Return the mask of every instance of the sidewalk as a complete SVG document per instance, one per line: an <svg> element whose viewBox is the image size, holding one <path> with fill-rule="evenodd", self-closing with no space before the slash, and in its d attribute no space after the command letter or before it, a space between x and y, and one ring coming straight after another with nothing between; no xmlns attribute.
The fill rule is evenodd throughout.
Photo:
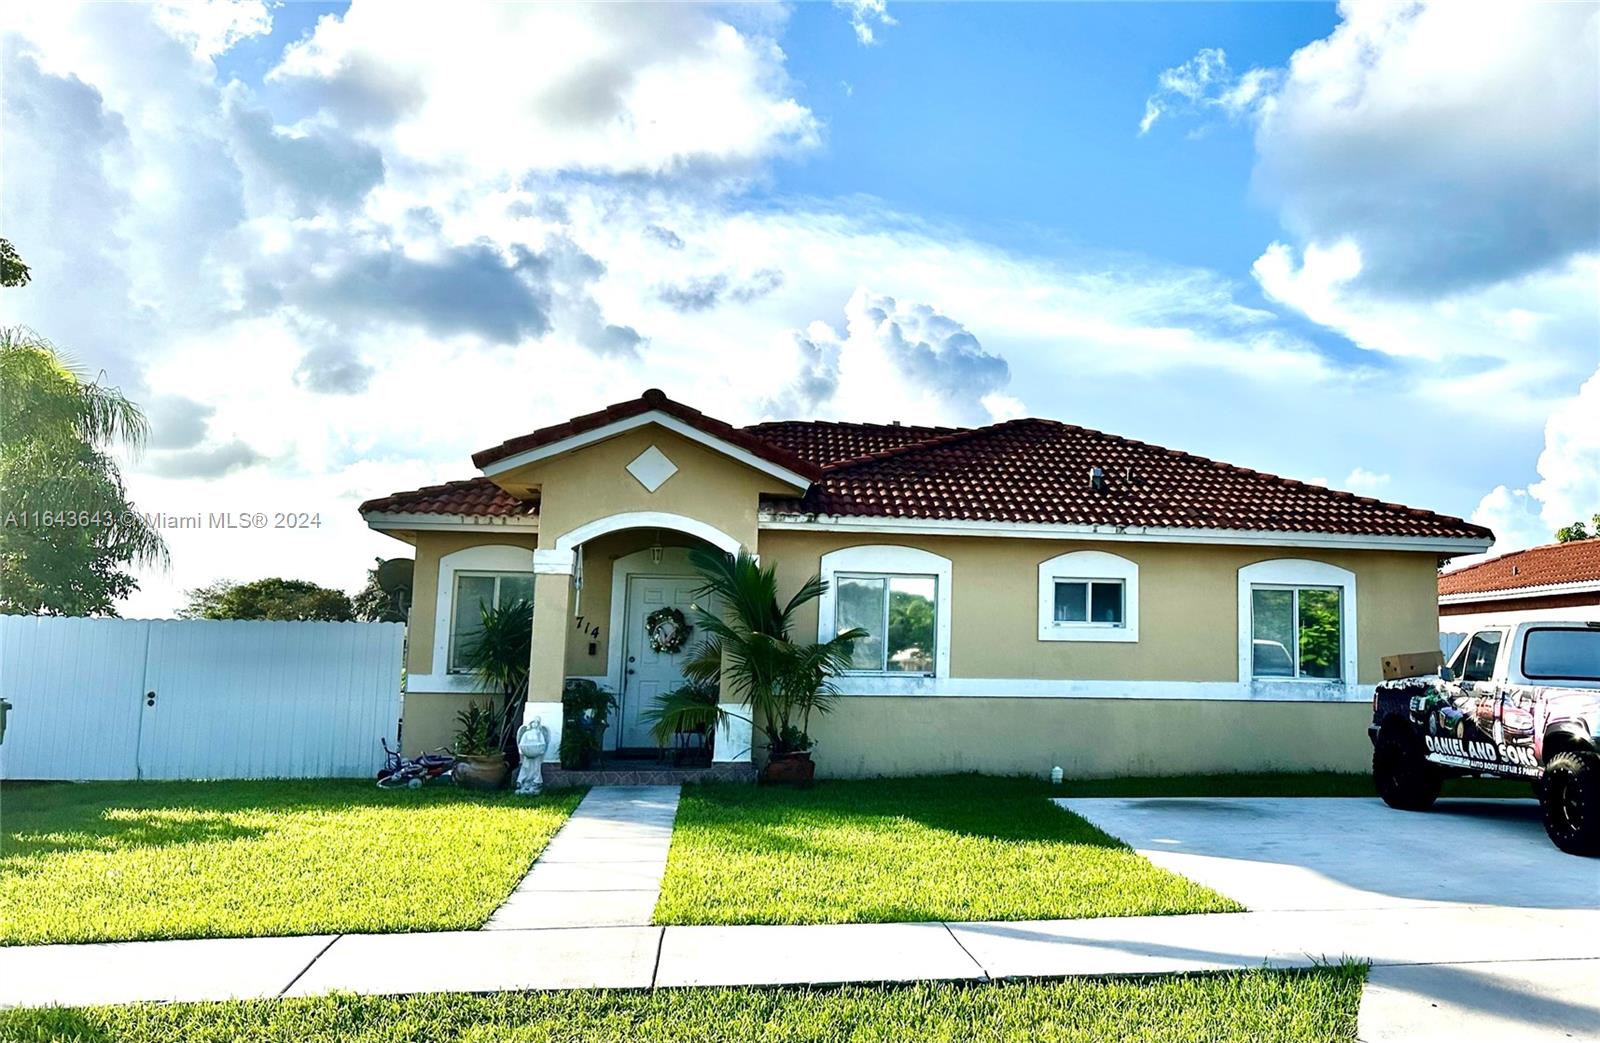
<svg viewBox="0 0 1600 1043"><path fill-rule="evenodd" d="M1046 921L788 926L587 927L406 934L144 942L0 948L0 1006L74 1005L315 995L337 990L368 994L605 987L640 988L708 985L800 985L921 980L998 980L1017 977L1162 974L1264 967L1295 968L1351 958L1373 961L1375 983L1385 967L1467 968L1461 973L1493 974L1489 963L1575 961L1565 969L1600 980L1600 911L1542 910L1514 912L1480 906L1397 910L1276 912ZM1577 1005L1560 1014L1571 1039L1600 1034L1600 1007Z"/></svg>
<svg viewBox="0 0 1600 1043"><path fill-rule="evenodd" d="M1497 845L1491 853L1525 869L1438 887L1439 853L1486 840L1468 821L1439 815L1410 822L1404 845L1368 821L1360 801L1115 799L1061 801L1151 859L1239 899L1255 911L1245 913L1018 922L717 926L650 926L677 808L677 787L621 787L591 791L507 902L478 931L0 947L0 1006L84 1005L306 996L338 991L380 995L457 991L808 985L1187 973L1258 968L1303 968L1351 958L1373 964L1359 1014L1359 1038L1366 1043L1460 1039L1600 1040L1600 910L1592 900L1592 864L1524 843ZM1543 881L1549 894L1518 890L1524 905L1496 904L1507 880ZM1249 818L1250 830L1220 828L1219 819Z"/></svg>

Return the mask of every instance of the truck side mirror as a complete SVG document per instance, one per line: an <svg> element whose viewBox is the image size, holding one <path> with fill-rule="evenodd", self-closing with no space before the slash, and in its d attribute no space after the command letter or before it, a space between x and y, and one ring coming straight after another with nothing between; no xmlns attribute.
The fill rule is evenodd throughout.
<svg viewBox="0 0 1600 1043"><path fill-rule="evenodd" d="M1439 672L1442 681L1449 682L1455 680L1454 673L1449 666L1442 666Z"/></svg>

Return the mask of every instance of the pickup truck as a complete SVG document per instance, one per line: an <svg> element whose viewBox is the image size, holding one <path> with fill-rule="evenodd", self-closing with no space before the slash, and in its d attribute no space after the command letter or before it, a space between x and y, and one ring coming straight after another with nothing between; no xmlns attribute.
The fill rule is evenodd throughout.
<svg viewBox="0 0 1600 1043"><path fill-rule="evenodd" d="M1375 688L1369 734L1374 746L1373 777L1380 796L1390 807L1418 812L1433 806L1445 777L1470 775L1530 780L1540 801L1546 832L1557 847L1570 854L1600 856L1600 629L1600 623L1540 621L1478 627L1453 653L1438 675L1386 681Z"/></svg>

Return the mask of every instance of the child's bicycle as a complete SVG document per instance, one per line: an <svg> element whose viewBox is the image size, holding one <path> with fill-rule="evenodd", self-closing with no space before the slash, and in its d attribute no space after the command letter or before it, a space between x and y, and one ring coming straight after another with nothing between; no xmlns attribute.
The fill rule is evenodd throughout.
<svg viewBox="0 0 1600 1043"><path fill-rule="evenodd" d="M411 759L401 758L399 750L390 748L385 739L379 739L386 755L384 767L378 773L377 786L384 789L403 788L418 789L427 782L441 781L449 777L456 762L456 758L443 749Z"/></svg>

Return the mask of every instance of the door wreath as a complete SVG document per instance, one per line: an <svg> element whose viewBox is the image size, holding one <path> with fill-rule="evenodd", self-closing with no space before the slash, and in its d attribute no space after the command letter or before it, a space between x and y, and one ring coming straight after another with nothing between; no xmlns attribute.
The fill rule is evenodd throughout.
<svg viewBox="0 0 1600 1043"><path fill-rule="evenodd" d="M687 641L692 628L678 609L671 607L664 607L651 613L645 620L645 630L653 652L671 654L680 650Z"/></svg>

